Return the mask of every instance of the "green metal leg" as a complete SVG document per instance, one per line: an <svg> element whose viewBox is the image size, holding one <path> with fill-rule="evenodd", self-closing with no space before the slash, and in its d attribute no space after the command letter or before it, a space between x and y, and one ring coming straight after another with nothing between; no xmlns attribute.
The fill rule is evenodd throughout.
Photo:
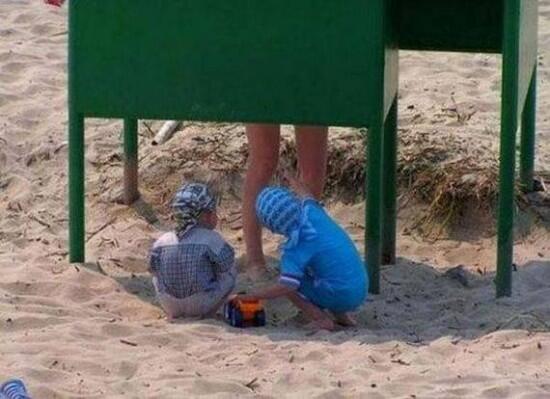
<svg viewBox="0 0 550 399"><path fill-rule="evenodd" d="M534 169L535 147L536 119L536 97L537 75L536 66L532 75L528 93L522 114L521 137L520 177L522 189L527 192L533 191L534 187Z"/></svg>
<svg viewBox="0 0 550 399"><path fill-rule="evenodd" d="M515 129L512 127L508 127L501 130L501 149L500 172L500 190L498 216L498 243L496 283L497 287L497 297L506 296L511 296L512 276L513 250L514 203L515 145ZM509 114L515 114L512 110Z"/></svg>
<svg viewBox="0 0 550 399"><path fill-rule="evenodd" d="M382 246L381 237L382 207L382 155L383 133L383 123L375 123L369 128L367 149L368 153L367 166L367 200L366 243L367 265L369 274L370 286L369 291L374 294L380 294L380 275L381 253Z"/></svg>
<svg viewBox="0 0 550 399"><path fill-rule="evenodd" d="M125 119L124 122L124 202L126 205L130 205L139 198L138 183L138 146L137 123L137 119Z"/></svg>
<svg viewBox="0 0 550 399"><path fill-rule="evenodd" d="M382 232L382 264L395 264L396 258L396 227L397 209L396 198L397 192L396 188L397 166L397 123L398 103L397 96L395 98L384 125L383 154L383 178L382 182L383 204L383 218L381 226Z"/></svg>
<svg viewBox="0 0 550 399"><path fill-rule="evenodd" d="M85 258L85 178L84 155L84 117L70 110L69 117L69 260L71 263L76 262L84 262Z"/></svg>
<svg viewBox="0 0 550 399"><path fill-rule="evenodd" d="M514 216L516 135L518 127L519 79L519 46L517 21L519 22L517 0L512 2L505 2L505 20L508 24L504 23L503 46L503 64L501 120L500 155L500 164L499 183L500 187L498 213L498 242L496 284L496 297L511 296L512 290L513 238Z"/></svg>

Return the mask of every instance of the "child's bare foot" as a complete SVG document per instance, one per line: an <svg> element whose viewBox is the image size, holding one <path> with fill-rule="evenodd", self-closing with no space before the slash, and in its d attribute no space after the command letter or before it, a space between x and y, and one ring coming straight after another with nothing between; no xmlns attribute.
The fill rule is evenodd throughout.
<svg viewBox="0 0 550 399"><path fill-rule="evenodd" d="M357 322L347 313L334 313L334 315L336 323L342 326L347 327L353 327L357 326Z"/></svg>
<svg viewBox="0 0 550 399"><path fill-rule="evenodd" d="M334 331L336 327L333 321L329 318L323 319L325 318L321 319L315 320L306 325L305 328L309 330L319 331L324 330L330 331Z"/></svg>

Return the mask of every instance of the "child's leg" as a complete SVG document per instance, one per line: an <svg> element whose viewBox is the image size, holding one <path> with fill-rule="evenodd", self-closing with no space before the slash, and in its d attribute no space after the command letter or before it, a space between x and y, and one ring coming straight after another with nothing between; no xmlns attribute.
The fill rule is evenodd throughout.
<svg viewBox="0 0 550 399"><path fill-rule="evenodd" d="M310 302L304 299L297 293L292 293L287 295L290 301L297 307L304 312L305 315L314 322L317 327L321 329L325 329L331 331L335 329L334 323L330 317L326 313L316 306Z"/></svg>
<svg viewBox="0 0 550 399"><path fill-rule="evenodd" d="M218 288L214 291L207 293L210 297L209 300L212 305L207 306L203 312L202 317L205 318L213 318L218 310L226 301L228 297L232 292L235 286L236 278L236 270L231 270L230 272L226 272L218 277Z"/></svg>
<svg viewBox="0 0 550 399"><path fill-rule="evenodd" d="M182 312L178 303L178 299L165 294L159 293L161 294L157 294L157 298L159 302L167 317L167 322L171 322L182 315Z"/></svg>
<svg viewBox="0 0 550 399"><path fill-rule="evenodd" d="M154 287L157 299L161 307L164 311L167 316L168 323L169 322L173 321L174 317L173 310L174 312L174 307L170 297L164 294L159 290L159 286L157 277L153 275L152 279L152 283Z"/></svg>
<svg viewBox="0 0 550 399"><path fill-rule="evenodd" d="M207 313L202 316L202 318L213 318L215 317L217 312L226 301L229 296L231 292L229 292L224 296L217 302L212 307Z"/></svg>
<svg viewBox="0 0 550 399"><path fill-rule="evenodd" d="M242 213L243 217L243 228L247 257L247 268L257 271L261 271L265 269L266 263L262 249L261 232L261 227L257 220L255 208L255 204L256 198L261 190L269 183L275 172L278 163L280 134L280 125L269 125L251 124L246 126L246 132L248 140L249 154L249 162L246 175L245 182Z"/></svg>

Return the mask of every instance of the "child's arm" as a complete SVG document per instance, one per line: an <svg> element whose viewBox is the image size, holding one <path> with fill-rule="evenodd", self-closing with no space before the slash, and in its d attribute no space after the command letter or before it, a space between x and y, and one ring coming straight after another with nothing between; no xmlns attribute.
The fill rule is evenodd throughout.
<svg viewBox="0 0 550 399"><path fill-rule="evenodd" d="M218 281L229 278L235 283L237 274L235 262L235 253L233 248L225 241L221 241L221 248L209 248L207 255L212 263L212 267Z"/></svg>
<svg viewBox="0 0 550 399"><path fill-rule="evenodd" d="M242 295L234 295L231 299L236 298L244 300L263 300L274 299L283 296L287 297L293 304L303 311L307 318L313 321L316 328L330 330L328 331L334 330L335 326L331 318L321 309L312 303L306 300L299 295L295 289L282 284L278 284L259 290L250 294Z"/></svg>
<svg viewBox="0 0 550 399"><path fill-rule="evenodd" d="M264 300L273 299L286 296L296 291L294 289L282 284L276 284L269 287L255 291L249 294L240 294L235 297L245 300Z"/></svg>

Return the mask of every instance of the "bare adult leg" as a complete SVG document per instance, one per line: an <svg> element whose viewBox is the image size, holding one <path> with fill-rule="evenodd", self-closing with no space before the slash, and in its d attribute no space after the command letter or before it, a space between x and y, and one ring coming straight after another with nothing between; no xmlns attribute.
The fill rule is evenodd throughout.
<svg viewBox="0 0 550 399"><path fill-rule="evenodd" d="M298 172L301 179L311 192L317 199L321 198L324 188L326 179L327 159L328 131L328 127L310 126L296 126L296 136L298 160Z"/></svg>
<svg viewBox="0 0 550 399"><path fill-rule="evenodd" d="M316 306L310 302L305 300L301 296L296 293L292 293L287 295L288 299L297 307L302 311L308 319L312 320L317 328L332 331L335 327L334 323L330 317L326 313Z"/></svg>
<svg viewBox="0 0 550 399"><path fill-rule="evenodd" d="M247 270L253 273L259 273L265 270L266 263L262 247L262 242L261 227L257 219L255 209L255 203L257 196L263 187L268 185L275 172L278 162L280 138L280 125L250 124L246 128L249 150L249 162L245 182L242 215L243 213L243 229L247 255Z"/></svg>

